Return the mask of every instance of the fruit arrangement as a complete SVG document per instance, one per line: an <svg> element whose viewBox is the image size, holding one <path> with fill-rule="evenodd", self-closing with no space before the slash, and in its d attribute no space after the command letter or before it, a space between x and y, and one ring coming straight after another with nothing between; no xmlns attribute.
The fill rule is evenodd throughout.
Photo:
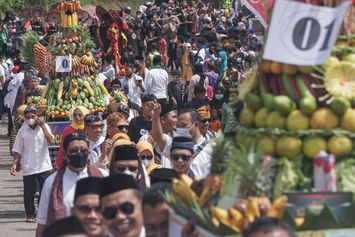
<svg viewBox="0 0 355 237"><path fill-rule="evenodd" d="M47 104L47 99L44 98L40 96L32 96L27 99L27 103L26 103L27 105L38 106L46 106Z"/></svg>
<svg viewBox="0 0 355 237"><path fill-rule="evenodd" d="M248 197L237 202L233 207L226 209L213 205L205 206L202 200L204 199L203 195L198 196L194 190L194 181L186 175L182 175L179 179L174 179L172 183L173 190L170 192L166 191L163 195L164 198L172 208L180 214L188 218L196 218L202 226L215 233L223 234L234 234L239 233L243 230L258 217L267 216L277 218L281 218L286 207L287 199L286 195L278 198L272 203L268 197Z"/></svg>
<svg viewBox="0 0 355 237"><path fill-rule="evenodd" d="M106 108L109 96L105 86L98 80L98 66L93 55L92 51L95 44L91 39L88 30L78 27L76 23L76 11L80 9L80 1L63 1L60 5L60 10L65 20L62 20L62 27L61 31L53 35L51 39L50 44L47 48L40 44L38 36L34 33L29 33L25 35L22 53L30 65L42 71L43 75L51 78L43 91L42 97L47 99L47 115L51 118L62 118L67 119L72 108L81 104L92 112L103 112ZM71 56L71 68L66 72L56 72L56 56Z"/></svg>
<svg viewBox="0 0 355 237"><path fill-rule="evenodd" d="M80 1L73 1L69 0L71 1L62 1L59 7L59 12L60 10L62 15L61 18L62 27L68 27L77 26L78 24L78 17L76 12L81 9Z"/></svg>
<svg viewBox="0 0 355 237"><path fill-rule="evenodd" d="M354 151L355 111L355 57L353 53L339 55L342 57L332 56L322 65L311 67L301 67L274 62L264 61L248 77L239 87L240 97L246 105L239 116L242 127L238 128L237 142L251 141L264 148L265 154L277 157L287 157L292 159L302 154L311 158L318 154L321 150L334 154L338 157L349 155Z"/></svg>
<svg viewBox="0 0 355 237"><path fill-rule="evenodd" d="M125 105L128 101L128 99L126 95L120 91L112 91L110 94L110 103L125 103Z"/></svg>

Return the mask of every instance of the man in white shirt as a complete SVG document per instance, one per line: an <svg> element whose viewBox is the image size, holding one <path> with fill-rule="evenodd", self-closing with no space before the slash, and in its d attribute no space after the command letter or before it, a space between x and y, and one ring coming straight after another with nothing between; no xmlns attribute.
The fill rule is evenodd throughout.
<svg viewBox="0 0 355 237"><path fill-rule="evenodd" d="M154 68L150 70L145 81L145 85L146 89L145 94L150 95L148 94L152 94L156 96L159 103L162 104L166 104L167 102L167 89L169 81L169 77L167 71L161 68L162 62L162 58L159 54L153 58L153 64Z"/></svg>
<svg viewBox="0 0 355 237"><path fill-rule="evenodd" d="M99 74L99 79L101 83L104 83L105 80L109 80L110 83L113 79L114 79L116 74L115 69L113 65L113 60L111 56L106 56L105 58L106 64L105 68L103 72Z"/></svg>
<svg viewBox="0 0 355 237"><path fill-rule="evenodd" d="M0 120L1 120L3 113L4 98L5 94L4 87L6 80L7 80L6 69L3 64L4 62L0 55Z"/></svg>
<svg viewBox="0 0 355 237"><path fill-rule="evenodd" d="M5 106L7 107L8 113L8 134L10 134L12 128L12 124L13 118L12 113L16 98L18 90L22 84L22 83L24 79L24 73L22 72L20 67L16 65L12 69L11 78L12 78L8 85L7 90L8 91L5 97L4 102Z"/></svg>
<svg viewBox="0 0 355 237"><path fill-rule="evenodd" d="M73 203L76 185L77 181L81 179L90 176L101 177L108 174L100 170L95 165L88 164L89 147L84 134L78 133L74 133L66 136L63 141L64 157L67 164L65 165L59 170L53 174L45 181L41 195L37 217L37 222L38 224L36 232L36 237L41 237L42 233L46 226L58 220L71 215L71 210Z"/></svg>
<svg viewBox="0 0 355 237"><path fill-rule="evenodd" d="M50 129L43 119L36 116L36 109L31 107L27 107L24 112L26 121L19 130L16 137L14 145L12 150L14 154L14 162L10 170L11 175L15 175L22 167L24 191L24 202L27 218L26 222L35 223L35 214L34 195L36 191L36 182L38 182L41 190L46 178L50 175L50 171L53 169L49 154L48 145L54 144L54 139Z"/></svg>
<svg viewBox="0 0 355 237"><path fill-rule="evenodd" d="M104 134L105 124L101 114L99 113L92 113L94 114L90 114L86 115L84 119L85 123L85 131L86 137L89 143L89 149L90 153L89 156L89 160L91 164L95 164L96 166L101 167L101 162L100 158L101 154L101 144L102 146L105 140L106 131Z"/></svg>
<svg viewBox="0 0 355 237"><path fill-rule="evenodd" d="M141 101L141 96L145 91L145 89L142 77L134 73L135 67L133 64L127 64L126 67L126 77L125 77L123 85L125 93L126 93L129 100L131 109L134 109L138 111L141 111L142 102Z"/></svg>
<svg viewBox="0 0 355 237"><path fill-rule="evenodd" d="M185 137L192 138L194 145L194 159L191 165L191 169L195 176L200 176L198 177L205 178L209 174L211 165L212 155L212 147L210 143L205 143L205 139L202 135L200 130L201 118L199 114L193 109L188 109L186 110L182 110L178 116L176 132L178 137ZM161 106L157 103L152 112L152 134L153 138L156 143L155 145L157 152L161 154L163 158L164 157L170 157L171 147L173 139L170 135L164 134L159 116L161 111ZM166 164L169 163L165 160Z"/></svg>

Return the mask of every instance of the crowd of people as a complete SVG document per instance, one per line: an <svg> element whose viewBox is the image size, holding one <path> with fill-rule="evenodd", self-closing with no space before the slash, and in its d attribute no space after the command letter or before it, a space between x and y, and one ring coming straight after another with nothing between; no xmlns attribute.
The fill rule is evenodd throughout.
<svg viewBox="0 0 355 237"><path fill-rule="evenodd" d="M203 179L209 174L212 160L212 144L218 136L234 137L234 127L239 126L239 114L244 103L232 108L227 101L239 95L236 89L250 67L257 63L259 51L262 44L262 36L257 36L248 20L254 16L243 7L237 10L230 6L224 9L215 9L212 5L201 2L171 1L164 3L146 3L133 15L129 6L120 11L129 28L126 34L127 42L118 65L113 56L105 53L100 42L100 23L97 17L92 17L92 23L89 27L91 36L96 45L95 51L100 67L99 77L110 92L119 91L127 95L128 103L122 104L114 111L108 108L104 113L92 113L84 106L77 106L70 111L70 125L64 129L58 153L53 161L48 147L54 143L53 134L46 121L37 114L36 108L25 105L28 97L41 94L41 85L48 83L48 78L40 78L35 69L27 68L14 44L0 45L4 55L0 59L1 98L0 115L7 113L9 123L10 151L14 158L10 173L15 176L21 169L23 176L25 210L27 217L26 222L37 223L36 237L68 236L72 234L94 237L116 236L137 237L167 237L169 228L169 208L159 195L160 191L171 188L171 181L182 174ZM290 237L295 235L285 224L273 219L262 219L246 232L245 236L263 236L274 231L282 233L276 236ZM1 29L10 42L14 38L14 25L19 19L10 13L2 22ZM37 27L41 24L35 20L31 29L41 35L43 40L55 30L55 25ZM182 236L198 236L193 227L193 223L189 222L182 231ZM36 197L40 203L36 211ZM124 66L124 75L121 69L116 66Z"/></svg>

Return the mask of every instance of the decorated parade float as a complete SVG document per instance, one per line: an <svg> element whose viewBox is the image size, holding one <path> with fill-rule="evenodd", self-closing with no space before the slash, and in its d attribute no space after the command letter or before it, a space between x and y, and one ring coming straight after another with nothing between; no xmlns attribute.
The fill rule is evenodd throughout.
<svg viewBox="0 0 355 237"><path fill-rule="evenodd" d="M271 217L283 219L296 229L298 236L355 236L355 205L353 193L355 189L355 50L355 37L345 25L346 34L338 35L338 28L333 28L331 33L317 31L316 25L340 24L346 8L354 18L354 6L348 3L327 3L326 8L303 3L287 1L287 4L300 4L296 7L289 5L291 9L306 8L298 19L292 19L287 25L291 32L284 31L275 36L287 39L287 34L291 34L289 42L277 44L279 51L273 51L273 56L268 56L267 51L274 38L270 34L275 34L274 20L281 24L286 21L275 18L275 11L280 11L280 1L276 1L263 57L260 63L248 76L237 89L239 97L231 98L230 105L240 104L239 100L243 101L245 105L240 115L241 126L236 128L236 139L218 138L214 146L211 173L205 180L192 179L184 175L179 179L173 180L172 189L161 194L172 209L169 236L175 236L187 221L193 219L197 221L197 229L202 236L239 236L257 217ZM313 56L312 47L317 47L323 49L330 48L319 64L319 52L309 64ZM292 55L298 55L300 59L293 59L294 65L277 52L289 50ZM316 16L322 16L324 10L335 18L322 21ZM317 12L311 16L304 12ZM321 39L326 36L327 45ZM313 29L320 38L314 37ZM344 22L349 22L348 15ZM284 16L288 10L283 10ZM335 40L331 43L332 36ZM278 29L283 30L282 25Z"/></svg>
<svg viewBox="0 0 355 237"><path fill-rule="evenodd" d="M42 96L30 98L27 102L35 106L40 113L45 115L48 121L63 121L68 120L71 109L79 105L86 107L91 112L104 112L110 103L114 106L126 99L123 94L115 94L109 95L102 81L99 80L99 74L101 65L98 64L98 59L95 56L97 44L94 43L89 31L87 22L91 23L91 18L87 12L83 10L79 1L62 1L54 6L53 11L46 15L57 24L58 31L52 34L48 41L48 45L44 45L37 33L33 32L25 34L23 38L22 54L24 59L33 67L37 69L41 78L48 78L48 83L43 89ZM108 28L100 35L106 39L101 47L104 55L111 55L117 64L119 63L120 48L118 46L118 40L119 28L111 14L98 5L96 12L100 19L102 27ZM98 29L98 34L104 30ZM102 61L102 56L99 61Z"/></svg>

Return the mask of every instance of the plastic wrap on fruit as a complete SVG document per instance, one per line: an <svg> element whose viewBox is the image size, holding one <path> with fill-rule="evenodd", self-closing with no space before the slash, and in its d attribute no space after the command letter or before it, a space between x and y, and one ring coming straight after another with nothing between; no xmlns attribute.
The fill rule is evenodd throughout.
<svg viewBox="0 0 355 237"><path fill-rule="evenodd" d="M276 198L280 196L286 191L290 191L294 189L297 185L299 181L299 175L292 162L286 158L284 157L279 160L278 165L278 170L277 175L275 179L274 189L273 192L274 198Z"/></svg>
<svg viewBox="0 0 355 237"><path fill-rule="evenodd" d="M336 179L335 160L335 156L324 151L321 151L315 156L314 161L314 187L316 191L323 192L330 192L328 191L335 192L336 190Z"/></svg>

